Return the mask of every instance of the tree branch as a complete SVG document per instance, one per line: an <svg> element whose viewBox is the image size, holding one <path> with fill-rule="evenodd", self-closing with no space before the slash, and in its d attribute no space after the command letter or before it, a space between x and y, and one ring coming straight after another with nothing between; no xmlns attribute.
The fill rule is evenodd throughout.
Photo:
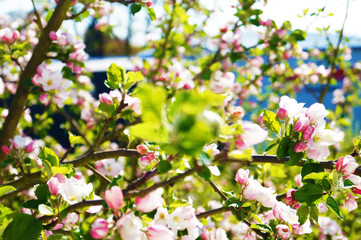
<svg viewBox="0 0 361 240"><path fill-rule="evenodd" d="M10 105L9 112L2 127L2 130L0 134L0 146L4 145L9 146L9 139L12 139L14 137L17 126L25 108L27 99L30 92L30 87L25 85L25 82L30 80L34 75L38 66L43 62L46 57L46 52L50 45L51 41L48 34L52 31L57 31L61 25L66 16L66 14L72 3L72 0L59 0L54 12L46 27L42 31L40 36L39 41L34 50L31 58L24 70L21 74L18 85L17 90ZM0 163L4 160L6 155L2 152L0 152Z"/></svg>
<svg viewBox="0 0 361 240"><path fill-rule="evenodd" d="M206 218L208 217L216 214L225 212L230 211L230 208L226 207L223 206L223 207L218 208L203 212L196 215L197 218L199 219Z"/></svg>

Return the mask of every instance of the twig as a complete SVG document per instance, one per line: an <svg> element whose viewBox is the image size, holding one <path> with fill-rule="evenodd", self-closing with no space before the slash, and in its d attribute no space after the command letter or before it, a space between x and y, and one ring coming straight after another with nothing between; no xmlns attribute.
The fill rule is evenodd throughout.
<svg viewBox="0 0 361 240"><path fill-rule="evenodd" d="M329 89L330 83L331 85L331 80L333 76L334 71L336 66L336 61L340 48L340 46L343 36L344 29L348 14L349 2L349 0L347 0L347 4L345 17L343 23L342 28L341 28L338 40L337 47L334 49L332 62L330 75L327 78L327 83L324 90L323 91L320 96L318 102L321 103L322 103Z"/></svg>
<svg viewBox="0 0 361 240"><path fill-rule="evenodd" d="M34 13L36 17L36 20L35 21L38 26L42 31L43 28L43 24L42 26L41 18L36 8L34 0L31 0L33 7Z"/></svg>
<svg viewBox="0 0 361 240"><path fill-rule="evenodd" d="M105 182L108 184L112 182L107 178L107 177L102 174L96 169L88 164L86 167L88 169L92 171L93 172Z"/></svg>
<svg viewBox="0 0 361 240"><path fill-rule="evenodd" d="M230 211L230 208L226 207L223 206L223 207L218 208L203 212L196 215L197 218L199 219L206 218L208 217L216 214L225 212Z"/></svg>
<svg viewBox="0 0 361 240"><path fill-rule="evenodd" d="M71 151L72 151L73 147L74 146L70 146L59 161L61 165L62 163L63 165L63 163Z"/></svg>
<svg viewBox="0 0 361 240"><path fill-rule="evenodd" d="M82 138L86 143L89 147L91 144L85 136L81 130L80 126L78 124L75 120L74 118L73 118L64 111L61 109L58 110L58 111L73 127L76 131Z"/></svg>
<svg viewBox="0 0 361 240"><path fill-rule="evenodd" d="M137 188L143 184L149 179L158 174L158 173L157 169L154 169L154 170L146 172L143 176L129 184L126 189L123 190L123 193L126 193Z"/></svg>

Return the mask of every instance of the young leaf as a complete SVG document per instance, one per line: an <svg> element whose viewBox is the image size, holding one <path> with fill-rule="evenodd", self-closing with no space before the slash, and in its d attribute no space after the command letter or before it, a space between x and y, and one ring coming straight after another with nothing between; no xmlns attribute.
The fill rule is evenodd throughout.
<svg viewBox="0 0 361 240"><path fill-rule="evenodd" d="M275 113L267 110L264 110L263 119L263 121L267 128L271 130L272 132L277 133L278 133L281 127L280 121Z"/></svg>
<svg viewBox="0 0 361 240"><path fill-rule="evenodd" d="M337 202L332 196L328 196L327 201L326 199L326 204L330 210L336 214L339 218L343 218L341 214L340 213L339 206Z"/></svg>
<svg viewBox="0 0 361 240"><path fill-rule="evenodd" d="M310 217L317 222L316 223L318 222L319 211L318 207L314 205L315 206L311 206L310 213Z"/></svg>
<svg viewBox="0 0 361 240"><path fill-rule="evenodd" d="M301 175L303 179L306 175L307 175L313 172L324 172L324 168L318 163L306 163L303 167L301 171Z"/></svg>
<svg viewBox="0 0 361 240"><path fill-rule="evenodd" d="M208 181L210 181L211 177L211 173L209 169L206 167L201 171L196 173L205 180Z"/></svg>
<svg viewBox="0 0 361 240"><path fill-rule="evenodd" d="M156 16L154 11L153 8L146 7L148 13L152 21L156 20Z"/></svg>
<svg viewBox="0 0 361 240"><path fill-rule="evenodd" d="M166 160L161 160L163 161L159 161L157 165L157 168L159 173L163 173L168 172L171 168L172 170L172 166L170 162Z"/></svg>
<svg viewBox="0 0 361 240"><path fill-rule="evenodd" d="M51 165L52 166L59 166L59 160L57 155L52 149L45 147L43 147L40 152L38 157L42 160L47 160Z"/></svg>
<svg viewBox="0 0 361 240"><path fill-rule="evenodd" d="M42 202L43 203L44 203L50 198L50 194L49 189L47 184L39 184L35 190L35 194L38 200Z"/></svg>
<svg viewBox="0 0 361 240"><path fill-rule="evenodd" d="M294 151L294 147L295 147L297 143L293 142L290 142L289 146L288 153L290 157L290 159L287 163L287 165L291 166L295 166L296 165L303 159L304 155L304 153L302 152L296 152Z"/></svg>

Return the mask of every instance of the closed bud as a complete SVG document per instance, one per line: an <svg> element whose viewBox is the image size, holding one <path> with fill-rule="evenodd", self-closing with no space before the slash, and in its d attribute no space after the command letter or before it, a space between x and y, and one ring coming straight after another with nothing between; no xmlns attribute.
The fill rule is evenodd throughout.
<svg viewBox="0 0 361 240"><path fill-rule="evenodd" d="M288 119L289 115L288 117L288 113L286 109L285 108L281 108L277 110L277 117L278 115L279 119L284 120Z"/></svg>
<svg viewBox="0 0 361 240"><path fill-rule="evenodd" d="M90 235L91 235L93 239L101 239L106 237L108 233L109 229L108 226L108 222L103 218L98 218L93 222L91 226Z"/></svg>
<svg viewBox="0 0 361 240"><path fill-rule="evenodd" d="M138 153L142 155L146 155L148 151L148 148L144 145L138 145L136 148Z"/></svg>
<svg viewBox="0 0 361 240"><path fill-rule="evenodd" d="M299 144L298 142L294 148L294 151L297 152L303 152L308 148L307 144L303 142L299 142Z"/></svg>
<svg viewBox="0 0 361 240"><path fill-rule="evenodd" d="M236 174L236 177L235 178L238 183L242 185L247 185L248 180L249 176L249 170L239 169Z"/></svg>
<svg viewBox="0 0 361 240"><path fill-rule="evenodd" d="M10 154L10 150L9 147L8 147L5 145L4 145L1 147L4 154L6 155Z"/></svg>
<svg viewBox="0 0 361 240"><path fill-rule="evenodd" d="M122 206L123 201L124 197L121 189L117 186L114 186L110 189L105 191L104 196L106 202L109 207L110 208L116 211Z"/></svg>
<svg viewBox="0 0 361 240"><path fill-rule="evenodd" d="M309 140L311 138L314 131L314 127L313 126L309 126L303 131L303 135L302 136L305 141Z"/></svg>

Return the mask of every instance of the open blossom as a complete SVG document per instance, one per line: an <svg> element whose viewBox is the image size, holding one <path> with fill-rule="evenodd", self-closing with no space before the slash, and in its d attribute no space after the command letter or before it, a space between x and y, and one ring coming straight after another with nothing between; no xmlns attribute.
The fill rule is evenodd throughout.
<svg viewBox="0 0 361 240"><path fill-rule="evenodd" d="M282 114L287 114L288 117L292 119L301 111L304 105L304 103L299 103L294 99L290 98L287 96L282 96L280 100L279 107L285 109L282 111L287 110Z"/></svg>
<svg viewBox="0 0 361 240"><path fill-rule="evenodd" d="M93 222L91 226L90 235L95 239L101 239L107 236L109 230L108 226L108 222L103 218L98 218Z"/></svg>
<svg viewBox="0 0 361 240"><path fill-rule="evenodd" d="M289 239L291 236L292 235L291 230L288 226L283 224L280 224L276 226L277 231L278 235L281 239Z"/></svg>
<svg viewBox="0 0 361 240"><path fill-rule="evenodd" d="M175 235L173 231L170 230L166 227L162 225L151 225L153 226L149 227L147 233L146 233L149 240L171 240L175 239Z"/></svg>
<svg viewBox="0 0 361 240"><path fill-rule="evenodd" d="M247 185L248 180L249 176L249 170L239 169L236 174L236 177L235 178L238 183L242 185Z"/></svg>
<svg viewBox="0 0 361 240"><path fill-rule="evenodd" d="M248 121L243 121L242 124L243 132L242 134L237 136L237 140L235 142L236 146L241 149L247 149L253 146L254 145L261 143L265 141L268 135L267 131L263 129L258 125Z"/></svg>
<svg viewBox="0 0 361 240"><path fill-rule="evenodd" d="M135 216L133 212L128 214L124 215L117 221L116 226L118 227L120 236L124 239L135 240L141 240L146 239L145 234L140 230L143 226L142 222L140 218Z"/></svg>
<svg viewBox="0 0 361 240"><path fill-rule="evenodd" d="M277 202L273 207L273 214L276 218L286 222L287 223L291 225L297 223L298 223L298 219L297 212L296 210L288 206L282 202Z"/></svg>
<svg viewBox="0 0 361 240"><path fill-rule="evenodd" d="M66 182L60 185L60 193L65 201L69 203L70 204L74 204L80 202L87 197L88 197L93 190L93 186L91 183L87 184L83 181L77 179L73 177L70 177Z"/></svg>
<svg viewBox="0 0 361 240"><path fill-rule="evenodd" d="M247 185L243 191L243 195L246 199L259 201L263 206L268 207L272 207L278 202L276 198L276 195L274 195L274 191L270 188L263 187L258 181L253 179L254 178L249 178L248 181Z"/></svg>
<svg viewBox="0 0 361 240"><path fill-rule="evenodd" d="M338 172L342 172L344 175L348 175L353 174L358 166L358 165L354 157L350 155L347 155L347 156L339 158L336 163L336 168Z"/></svg>
<svg viewBox="0 0 361 240"><path fill-rule="evenodd" d="M53 72L47 69L43 69L42 73L41 71L41 76L38 80L38 83L41 84L42 87L44 91L55 90L60 88L61 87L61 83L63 79L62 73L60 72Z"/></svg>
<svg viewBox="0 0 361 240"><path fill-rule="evenodd" d="M325 108L323 104L317 103L313 103L308 109L306 113L306 115L309 119L311 124L314 124L328 115L329 113Z"/></svg>
<svg viewBox="0 0 361 240"><path fill-rule="evenodd" d="M135 201L136 207L139 211L144 212L150 212L162 206L164 202L164 199L162 198L163 190L164 192L163 188L159 188L149 193L143 197L139 197L135 198Z"/></svg>
<svg viewBox="0 0 361 240"><path fill-rule="evenodd" d="M12 147L15 149L24 149L26 146L26 138L19 135L16 135L13 140L11 139L8 140L12 143Z"/></svg>

